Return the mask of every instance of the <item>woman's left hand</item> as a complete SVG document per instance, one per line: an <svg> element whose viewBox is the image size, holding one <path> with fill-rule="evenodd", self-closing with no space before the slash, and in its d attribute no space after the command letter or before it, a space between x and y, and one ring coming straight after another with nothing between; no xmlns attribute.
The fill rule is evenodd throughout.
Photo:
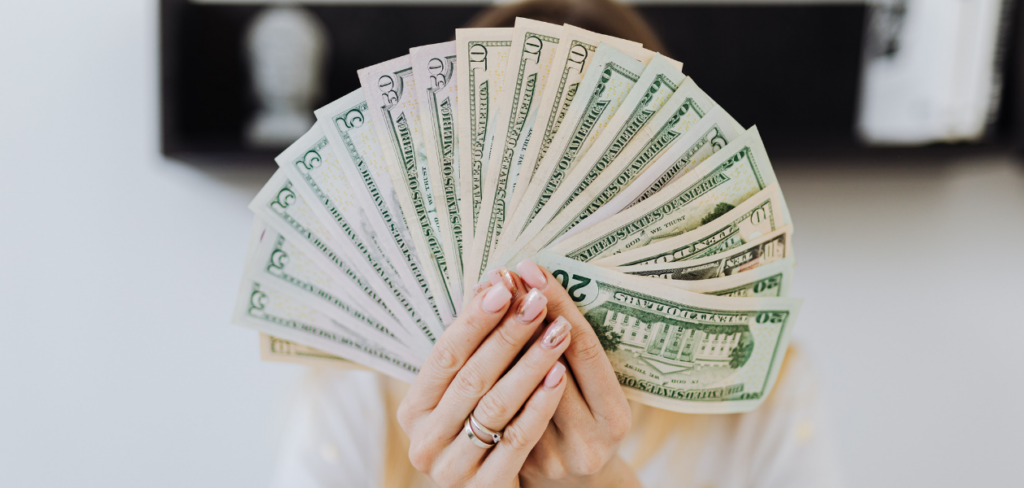
<svg viewBox="0 0 1024 488"><path fill-rule="evenodd" d="M631 427L631 413L630 408L600 341L571 298L551 273L527 259L519 263L516 269L519 275L529 286L542 292L548 300L547 304L549 316L563 316L572 324L570 345L563 355L572 374L567 374L565 391L552 419L545 432L530 454L520 473L520 480L523 486L641 486L634 472L617 454L619 445Z"/></svg>

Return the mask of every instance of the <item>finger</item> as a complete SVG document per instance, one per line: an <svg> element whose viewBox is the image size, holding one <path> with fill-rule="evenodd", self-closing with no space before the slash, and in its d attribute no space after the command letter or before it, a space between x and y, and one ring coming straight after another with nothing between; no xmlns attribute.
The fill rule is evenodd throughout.
<svg viewBox="0 0 1024 488"><path fill-rule="evenodd" d="M501 266L488 272L488 278L490 283L496 286L501 284L510 290L514 299L518 298L527 292L520 277L511 272L505 266Z"/></svg>
<svg viewBox="0 0 1024 488"><path fill-rule="evenodd" d="M506 370L519 352L527 345L530 338L544 320L547 299L541 292L531 291L515 302L507 315L478 348L458 373L442 397L437 407L431 415L431 423L439 428L449 431L459 428L478 403L495 384ZM494 430L503 425L483 425Z"/></svg>
<svg viewBox="0 0 1024 488"><path fill-rule="evenodd" d="M566 320L560 318L547 327L543 335L533 343L526 353L484 396L477 404L473 412L474 418L484 427L499 432L507 426L513 417L524 405L563 353L570 339L568 334L570 325ZM456 453L453 459L457 459L475 462L485 454L473 443L454 443L453 449ZM489 443L488 434L484 431L474 429L477 435Z"/></svg>
<svg viewBox="0 0 1024 488"><path fill-rule="evenodd" d="M517 264L517 270L529 285L542 290L548 300L548 313L552 316L563 316L573 324L571 341L565 353L565 357L587 404L596 416L607 417L616 417L629 414L628 404L605 352L593 329L586 320L560 282L545 269L536 265L532 260L526 259Z"/></svg>
<svg viewBox="0 0 1024 488"><path fill-rule="evenodd" d="M548 426L565 388L565 366L557 361L545 376L541 385L537 387L521 411L505 428L502 440L494 447L484 461L477 474L481 479L511 479L518 474L531 450L543 435Z"/></svg>
<svg viewBox="0 0 1024 488"><path fill-rule="evenodd" d="M421 413L435 408L455 376L477 348L500 321L508 309L511 297L510 291L502 286L489 286L481 289L437 341L424 363L403 402L400 418L419 417Z"/></svg>
<svg viewBox="0 0 1024 488"><path fill-rule="evenodd" d="M553 416L553 422L558 425L560 431L572 431L581 425L585 429L592 425L593 421L593 414L590 409L580 390L571 368L567 370L566 379L566 389L557 409ZM564 357L559 360L565 361Z"/></svg>
<svg viewBox="0 0 1024 488"><path fill-rule="evenodd" d="M478 403L473 412L474 417L485 427L499 429L509 423L515 414L527 400L544 377L570 344L569 333L572 325L564 317L559 317L547 326L541 337L537 339L508 372L503 375Z"/></svg>

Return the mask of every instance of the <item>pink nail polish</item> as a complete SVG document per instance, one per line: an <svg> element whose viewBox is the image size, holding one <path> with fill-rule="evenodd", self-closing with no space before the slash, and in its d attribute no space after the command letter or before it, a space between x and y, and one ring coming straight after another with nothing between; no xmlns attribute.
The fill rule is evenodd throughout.
<svg viewBox="0 0 1024 488"><path fill-rule="evenodd" d="M479 294L483 291L491 287L493 285L489 282L483 282L477 284L473 286L472 291L472 296L476 297L475 296Z"/></svg>
<svg viewBox="0 0 1024 488"><path fill-rule="evenodd" d="M566 369L564 365L560 362L556 362L554 366L549 371L544 380L544 386L549 389L557 387L561 382Z"/></svg>
<svg viewBox="0 0 1024 488"><path fill-rule="evenodd" d="M488 313L496 313L506 306L509 302L512 296L511 292L503 286L492 286L486 293L481 303L481 308Z"/></svg>
<svg viewBox="0 0 1024 488"><path fill-rule="evenodd" d="M541 346L547 349L553 349L560 345L568 335L572 327L570 323L564 317L559 316L546 330L541 341Z"/></svg>
<svg viewBox="0 0 1024 488"><path fill-rule="evenodd" d="M488 276L491 283L496 286L501 285L505 287L510 291L512 295L516 295L517 289L515 282L505 265L489 272Z"/></svg>
<svg viewBox="0 0 1024 488"><path fill-rule="evenodd" d="M547 298L538 289L532 289L526 296L521 303L517 312L517 320L522 323L529 323L536 319L543 310L547 303Z"/></svg>
<svg viewBox="0 0 1024 488"><path fill-rule="evenodd" d="M519 262L516 269L522 279L532 288L543 288L546 283L546 278L542 270L531 259L527 258Z"/></svg>

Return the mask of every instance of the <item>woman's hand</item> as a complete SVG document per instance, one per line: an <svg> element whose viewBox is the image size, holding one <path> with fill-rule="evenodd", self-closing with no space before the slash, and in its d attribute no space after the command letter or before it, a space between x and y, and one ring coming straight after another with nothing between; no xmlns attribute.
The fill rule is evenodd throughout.
<svg viewBox="0 0 1024 488"><path fill-rule="evenodd" d="M547 298L548 313L553 316L562 316L572 324L571 342L564 354L571 374L567 375L565 391L553 416L553 421L528 457L521 474L522 486L640 486L634 472L617 454L619 444L631 427L631 411L611 365L594 331L560 283L547 271L527 259L518 264L517 271L527 285L543 293Z"/></svg>
<svg viewBox="0 0 1024 488"><path fill-rule="evenodd" d="M570 344L569 323L560 318L549 325L515 364L510 367L517 356L529 342L547 315L545 294L534 290L524 294L522 280L505 271L492 279L495 284L477 292L458 318L438 340L398 410L398 421L410 438L410 459L414 467L427 475L439 486L519 486L519 474L526 459L547 428L566 387L565 366L557 361ZM470 413L484 428L503 433L502 439L491 448L479 447L464 431ZM476 434L489 443L485 433L477 430Z"/></svg>

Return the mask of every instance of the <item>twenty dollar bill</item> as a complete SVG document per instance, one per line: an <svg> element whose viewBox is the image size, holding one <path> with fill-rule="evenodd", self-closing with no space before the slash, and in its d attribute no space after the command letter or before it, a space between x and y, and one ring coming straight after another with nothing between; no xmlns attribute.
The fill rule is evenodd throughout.
<svg viewBox="0 0 1024 488"><path fill-rule="evenodd" d="M659 408L688 413L734 413L752 410L760 404L774 385L801 302L791 298L742 298L709 296L661 286L651 281L545 253L537 256L538 263L548 268L566 289L600 339L627 397Z"/></svg>

